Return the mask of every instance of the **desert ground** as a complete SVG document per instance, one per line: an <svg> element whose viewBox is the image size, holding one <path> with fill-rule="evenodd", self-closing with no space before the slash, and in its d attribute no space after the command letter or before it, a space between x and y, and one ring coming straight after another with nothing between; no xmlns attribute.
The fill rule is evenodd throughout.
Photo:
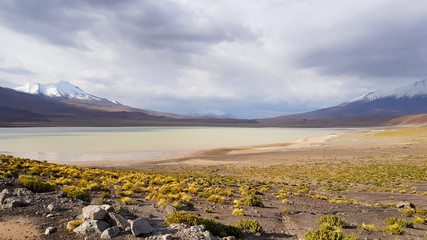
<svg viewBox="0 0 427 240"><path fill-rule="evenodd" d="M330 214L338 216L348 224L337 231L357 239L427 239L427 127L410 127L384 130L376 129L360 132L340 133L304 139L291 143L281 143L270 145L215 149L197 152L185 157L154 162L82 162L80 167L88 167L102 169L109 171L139 172L180 179L179 183L189 188L185 191L191 198L192 206L176 207L189 213L205 218L211 218L225 224L235 224L240 219L247 218L257 220L263 228L263 234L247 233L243 239L303 239L307 232L319 228L317 221L320 217ZM60 186L54 193L45 193L35 198L41 200L24 208L0 210L0 239L84 239L81 235L65 230L67 222L77 218L82 208L86 203L67 198L59 200L68 210L46 217L45 207L49 201L58 201L57 195L61 193ZM109 198L101 198L102 202L115 206L128 214L127 218L144 217L156 229L166 229L165 220L170 214L157 194L157 199L149 198L146 191L134 191L129 196L137 201L132 203L119 203L124 196L111 188ZM387 227L385 219L393 217L413 223L411 227L403 227L400 235L392 234L383 229ZM239 200L253 194L258 195L264 206L250 206ZM6 188L11 189L19 187L19 181L9 177L0 181L0 191ZM101 190L90 191L93 203L100 200ZM55 225L58 230L50 235L43 235L44 230L51 225ZM207 193L224 198L224 201L210 200L201 193ZM117 239L135 239L128 231L118 235ZM201 188L195 192L190 192L190 182L199 184ZM242 209L242 214L232 214L234 209ZM145 190L152 186L152 182L145 184ZM158 185L161 189L168 183ZM179 236L172 233L172 239ZM224 190L228 190L227 194L221 194ZM374 225L370 227L361 227L364 225Z"/></svg>

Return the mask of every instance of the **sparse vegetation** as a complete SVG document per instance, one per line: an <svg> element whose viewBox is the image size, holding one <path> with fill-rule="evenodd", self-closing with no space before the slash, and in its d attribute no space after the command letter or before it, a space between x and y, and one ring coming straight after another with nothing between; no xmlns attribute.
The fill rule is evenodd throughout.
<svg viewBox="0 0 427 240"><path fill-rule="evenodd" d="M253 206L264 207L264 205L261 200L259 196L253 195L249 195L251 196L244 197L239 199L239 201L249 206Z"/></svg>
<svg viewBox="0 0 427 240"><path fill-rule="evenodd" d="M89 193L86 191L80 189L77 189L70 191L67 196L74 199L78 199L84 201L89 202L91 201L91 197Z"/></svg>
<svg viewBox="0 0 427 240"><path fill-rule="evenodd" d="M259 216L252 211L263 213L264 209L251 208L244 206L264 207L263 200L269 208L273 197L275 203L274 207L278 216L289 218L296 217L301 210L296 208L297 199L305 198L311 201L322 201L326 204L360 205L365 207L365 203L345 198L346 194L331 194L327 192L360 191L384 193L387 198L395 196L396 199L405 197L398 192L405 190L413 192L424 188L411 186L410 182L423 182L426 178L419 173L427 169L427 161L417 158L418 167L406 160L396 161L388 165L375 161L357 166L343 160L341 164L328 165L331 174L322 173L326 166L322 163L306 163L298 167L288 164L283 171L287 174L286 179L295 177L299 173L297 181L280 181L274 182L248 179L243 177L232 176L233 169L223 169L219 166L211 167L178 168L165 171L156 169L151 171L129 170L109 170L68 166L6 156L0 156L9 160L0 164L0 178L19 178L19 182L25 187L38 192L59 190L67 193L69 198L77 199L98 204L116 204L120 201L117 208L130 204L136 204L145 199L161 206L171 205L177 209L183 209L202 215L206 213L210 218L218 218L219 220L203 218L186 212L180 211L168 218L167 223L184 223L188 225L202 225L207 226L219 236L233 232L237 237L243 231L250 231L257 228L244 226L243 222L236 226L219 223L229 216ZM344 228L349 225L336 215L325 215L318 220L319 228L306 232L306 239L360 239L355 236L347 236L341 232L353 231ZM402 234L404 228L410 228L417 224L426 224L427 211L422 209L396 208L396 204L385 205L373 202L368 207L389 207L391 211L401 211L402 216L413 217L411 221L395 218L387 218L386 223L391 225L381 230L387 233ZM357 232L364 236L368 234L382 234L375 226L352 222L361 231L369 231L372 233ZM246 168L254 176L263 171L274 173L273 168L268 166L262 169L256 167ZM357 177L344 172L349 168L356 167L352 170ZM386 172L391 180L387 181L380 171ZM366 169L372 167L367 173L362 173L360 169ZM410 179L406 174L416 174ZM422 192L414 192L423 198ZM228 175L216 174L225 171ZM397 168L404 173L397 174ZM226 204L218 207L215 203ZM416 225L423 230L424 225ZM338 169L345 173L337 173ZM375 179L367 179L375 175Z"/></svg>
<svg viewBox="0 0 427 240"><path fill-rule="evenodd" d="M373 225L367 225L364 223L361 225L363 226L357 227L358 230L365 231L377 232L380 230Z"/></svg>
<svg viewBox="0 0 427 240"><path fill-rule="evenodd" d="M237 224L238 227L243 230L247 230L253 233L263 233L263 229L262 227L257 220L247 219L240 219Z"/></svg>
<svg viewBox="0 0 427 240"><path fill-rule="evenodd" d="M71 221L67 223L67 230L71 231L72 230L84 223L84 220L80 219L76 219L76 220Z"/></svg>
<svg viewBox="0 0 427 240"><path fill-rule="evenodd" d="M244 233L236 226L230 225L226 225L218 222L212 219L201 218L195 215L188 213L184 211L180 211L171 214L166 220L166 224L169 225L175 223L181 223L185 224L189 226L202 225L214 235L220 237L233 236L237 237L241 237Z"/></svg>
<svg viewBox="0 0 427 240"><path fill-rule="evenodd" d="M21 175L20 177L19 175L19 180L23 186L33 191L38 192L50 192L55 190L55 185L52 184L44 181L40 178L39 177L27 176Z"/></svg>
<svg viewBox="0 0 427 240"><path fill-rule="evenodd" d="M427 224L427 219L426 219L420 217L416 216L412 219L414 223Z"/></svg>
<svg viewBox="0 0 427 240"><path fill-rule="evenodd" d="M399 219L394 217L390 217L386 219L385 220L385 224L390 225L398 224L400 226L406 228L412 228L414 227L412 222L403 219Z"/></svg>
<svg viewBox="0 0 427 240"><path fill-rule="evenodd" d="M232 215L243 216L244 216L244 210L242 209L235 208L234 210L233 208Z"/></svg>
<svg viewBox="0 0 427 240"><path fill-rule="evenodd" d="M327 226L342 227L346 227L348 224L346 222L342 221L340 217L335 215L325 215L321 217L317 222L320 226Z"/></svg>
<svg viewBox="0 0 427 240"><path fill-rule="evenodd" d="M404 231L399 224L396 223L396 224L388 226L389 227L384 227L382 230L382 232L386 233L390 233L394 235L400 235L404 233Z"/></svg>

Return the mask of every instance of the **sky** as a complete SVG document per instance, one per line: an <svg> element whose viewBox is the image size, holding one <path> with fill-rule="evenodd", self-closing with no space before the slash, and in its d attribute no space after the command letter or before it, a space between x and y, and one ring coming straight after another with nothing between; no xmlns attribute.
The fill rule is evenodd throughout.
<svg viewBox="0 0 427 240"><path fill-rule="evenodd" d="M138 0L86 0L61 1L49 0L0 0L0 86L13 88L29 83L48 83L66 80L92 94L135 107L173 113L186 114L208 109L215 109L242 118L262 118L308 111L335 105L377 89L389 90L427 77L427 1L423 0L321 0L269 0L259 1L237 0Z"/></svg>

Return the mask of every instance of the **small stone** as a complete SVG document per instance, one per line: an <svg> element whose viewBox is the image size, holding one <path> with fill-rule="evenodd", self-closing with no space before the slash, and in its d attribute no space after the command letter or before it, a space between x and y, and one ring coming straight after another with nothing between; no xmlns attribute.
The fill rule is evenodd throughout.
<svg viewBox="0 0 427 240"><path fill-rule="evenodd" d="M18 196L22 196L31 195L32 193L31 191L25 188L16 188L15 190L14 188L13 195Z"/></svg>
<svg viewBox="0 0 427 240"><path fill-rule="evenodd" d="M140 218L138 218L131 223L131 230L134 236L138 236L142 234L147 234L152 232L153 230L151 226L147 221L147 220Z"/></svg>
<svg viewBox="0 0 427 240"><path fill-rule="evenodd" d="M50 213L45 216L48 218L53 217L55 215Z"/></svg>
<svg viewBox="0 0 427 240"><path fill-rule="evenodd" d="M45 231L45 235L49 235L53 233L58 229L54 227L48 227Z"/></svg>
<svg viewBox="0 0 427 240"><path fill-rule="evenodd" d="M0 205L3 204L4 200L12 196L13 195L11 191L8 189L4 189L0 194Z"/></svg>
<svg viewBox="0 0 427 240"><path fill-rule="evenodd" d="M66 192L62 192L57 196L60 198L66 198L68 195L68 193Z"/></svg>
<svg viewBox="0 0 427 240"><path fill-rule="evenodd" d="M4 201L3 207L6 208L13 208L17 207L28 206L29 204L29 203L25 201L25 200L18 196L14 196L12 197L6 198Z"/></svg>
<svg viewBox="0 0 427 240"><path fill-rule="evenodd" d="M4 164L2 163L10 164L10 161L7 159L1 159L1 163Z"/></svg>
<svg viewBox="0 0 427 240"><path fill-rule="evenodd" d="M166 213L169 215L176 212L176 208L171 205L172 204L167 204L165 208Z"/></svg>
<svg viewBox="0 0 427 240"><path fill-rule="evenodd" d="M108 212L114 212L114 207L110 206L112 205L108 205L104 204L106 205L101 205L100 207Z"/></svg>
<svg viewBox="0 0 427 240"><path fill-rule="evenodd" d="M102 206L96 205L90 205L83 208L82 211L84 219L99 220L101 220L105 218L105 216L109 213L104 209L100 207Z"/></svg>
<svg viewBox="0 0 427 240"><path fill-rule="evenodd" d="M50 210L49 211L53 212L51 211L59 211L60 209L61 208L57 205L53 203L50 204L46 207Z"/></svg>
<svg viewBox="0 0 427 240"><path fill-rule="evenodd" d="M124 217L119 214L111 212L107 214L110 216L110 222L112 226L118 226L120 229L125 230L129 228L130 228L130 224Z"/></svg>
<svg viewBox="0 0 427 240"><path fill-rule="evenodd" d="M223 237L222 240L235 240L237 239L233 236L229 236L227 237Z"/></svg>
<svg viewBox="0 0 427 240"><path fill-rule="evenodd" d="M172 240L172 238L171 234L166 234L162 236L161 235L160 239L165 240Z"/></svg>
<svg viewBox="0 0 427 240"><path fill-rule="evenodd" d="M95 233L101 234L102 232L108 228L110 228L110 225L107 223L103 221L95 220L87 220L82 224L80 225L76 228L73 231L80 234L87 235Z"/></svg>
<svg viewBox="0 0 427 240"><path fill-rule="evenodd" d="M205 230L204 226L200 225L196 226L192 226L190 227L190 231L197 232L203 232Z"/></svg>
<svg viewBox="0 0 427 240"><path fill-rule="evenodd" d="M120 230L118 226L114 226L112 227L111 227L103 231L101 235L101 238L106 238L108 239L116 237L120 232Z"/></svg>
<svg viewBox="0 0 427 240"><path fill-rule="evenodd" d="M8 194L12 195L12 192L8 189L3 189L0 193L1 194Z"/></svg>
<svg viewBox="0 0 427 240"><path fill-rule="evenodd" d="M396 207L399 208L414 208L415 210L415 206L414 204L407 201L400 201L396 203Z"/></svg>

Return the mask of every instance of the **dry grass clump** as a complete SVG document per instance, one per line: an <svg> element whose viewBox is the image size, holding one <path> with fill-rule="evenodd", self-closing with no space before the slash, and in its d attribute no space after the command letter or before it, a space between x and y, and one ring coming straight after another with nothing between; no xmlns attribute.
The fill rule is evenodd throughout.
<svg viewBox="0 0 427 240"><path fill-rule="evenodd" d="M235 208L234 210L233 208L232 215L243 216L244 216L244 210L240 208Z"/></svg>
<svg viewBox="0 0 427 240"><path fill-rule="evenodd" d="M84 223L84 220L80 219L76 219L78 220L69 221L67 224L67 230L71 231L72 230Z"/></svg>
<svg viewBox="0 0 427 240"><path fill-rule="evenodd" d="M377 232L380 230L373 225L367 225L364 223L361 225L363 226L357 227L358 230L365 231Z"/></svg>
<svg viewBox="0 0 427 240"><path fill-rule="evenodd" d="M404 231L399 224L396 223L396 224L391 225L387 227L384 227L382 230L382 232L386 233L390 233L394 235L400 235L404 233Z"/></svg>

